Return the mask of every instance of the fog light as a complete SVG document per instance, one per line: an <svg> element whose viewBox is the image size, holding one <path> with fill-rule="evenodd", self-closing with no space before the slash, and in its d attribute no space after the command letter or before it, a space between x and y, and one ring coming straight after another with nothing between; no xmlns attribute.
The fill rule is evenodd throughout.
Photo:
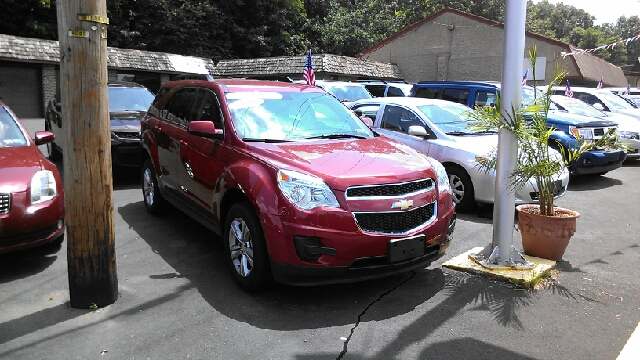
<svg viewBox="0 0 640 360"><path fill-rule="evenodd" d="M319 259L323 255L337 255L336 249L322 246L320 239L316 237L294 236L293 239L296 250L296 253L301 260L308 261L315 261Z"/></svg>
<svg viewBox="0 0 640 360"><path fill-rule="evenodd" d="M58 220L57 225L57 229L59 230L63 228L64 226L64 222L63 218L62 218Z"/></svg>

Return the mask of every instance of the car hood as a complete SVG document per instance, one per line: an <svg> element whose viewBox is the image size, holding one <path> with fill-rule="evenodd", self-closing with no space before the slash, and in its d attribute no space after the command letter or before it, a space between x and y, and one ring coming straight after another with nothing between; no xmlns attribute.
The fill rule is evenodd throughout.
<svg viewBox="0 0 640 360"><path fill-rule="evenodd" d="M618 124L618 130L623 131L633 131L637 132L640 131L640 121L638 118L620 113L607 113L606 119L614 121Z"/></svg>
<svg viewBox="0 0 640 360"><path fill-rule="evenodd" d="M112 131L133 132L138 132L141 127L140 122L144 117L147 111L115 111L110 113L110 126Z"/></svg>
<svg viewBox="0 0 640 360"><path fill-rule="evenodd" d="M13 193L26 191L30 185L31 179L36 172L42 168L38 154L40 150L34 146L22 146L18 147L0 147L0 193Z"/></svg>
<svg viewBox="0 0 640 360"><path fill-rule="evenodd" d="M290 143L250 143L248 147L249 152L279 169L295 170L315 175L323 179L331 188L342 191L353 185L368 185L393 183L414 180L418 178L435 177L430 160L425 156L402 144L382 136L370 139L346 140L328 140Z"/></svg>
<svg viewBox="0 0 640 360"><path fill-rule="evenodd" d="M640 119L640 109L623 109L622 110L618 110L614 113L616 113L627 115L633 117L637 119ZM611 114L615 114L613 113L608 113Z"/></svg>
<svg viewBox="0 0 640 360"><path fill-rule="evenodd" d="M568 113L560 111L549 111L548 116L548 122L552 124L555 123L569 125L574 125L577 127L602 127L615 126L616 122L611 120L607 120L575 114Z"/></svg>

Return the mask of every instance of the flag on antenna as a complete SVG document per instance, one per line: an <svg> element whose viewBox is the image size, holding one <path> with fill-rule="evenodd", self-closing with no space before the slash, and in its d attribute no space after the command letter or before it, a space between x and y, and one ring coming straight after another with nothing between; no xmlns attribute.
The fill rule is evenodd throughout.
<svg viewBox="0 0 640 360"><path fill-rule="evenodd" d="M573 98L573 92L570 87L569 81L567 79L566 83L565 96L572 98Z"/></svg>
<svg viewBox="0 0 640 360"><path fill-rule="evenodd" d="M303 70L303 77L307 84L310 85L315 85L315 75L314 70L312 65L311 50L309 50L306 63Z"/></svg>

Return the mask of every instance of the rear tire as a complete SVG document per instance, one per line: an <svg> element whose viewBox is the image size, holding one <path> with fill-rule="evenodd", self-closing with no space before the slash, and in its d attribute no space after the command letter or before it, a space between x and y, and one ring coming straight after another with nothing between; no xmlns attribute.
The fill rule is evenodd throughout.
<svg viewBox="0 0 640 360"><path fill-rule="evenodd" d="M476 204L473 185L469 176L463 169L455 166L449 166L445 168L448 175L451 188L453 193L454 201L456 205L456 211L463 212L467 212L473 210L476 206Z"/></svg>
<svg viewBox="0 0 640 360"><path fill-rule="evenodd" d="M262 290L270 286L273 282L270 266L270 262L262 228L258 217L250 202L246 201L233 205L228 212L225 223L223 239L231 272L238 286L246 291L253 292Z"/></svg>
<svg viewBox="0 0 640 360"><path fill-rule="evenodd" d="M156 172L150 159L147 159L142 166L141 178L143 198L145 206L148 212L154 215L158 215L163 213L167 210L168 204L160 192Z"/></svg>

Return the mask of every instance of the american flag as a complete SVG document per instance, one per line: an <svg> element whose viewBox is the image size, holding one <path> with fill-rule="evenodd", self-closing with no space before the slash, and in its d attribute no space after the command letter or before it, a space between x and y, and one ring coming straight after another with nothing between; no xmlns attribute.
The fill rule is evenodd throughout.
<svg viewBox="0 0 640 360"><path fill-rule="evenodd" d="M621 94L624 95L629 95L630 93L630 84L628 84L627 89Z"/></svg>
<svg viewBox="0 0 640 360"><path fill-rule="evenodd" d="M522 85L526 85L527 81L528 74L528 70L527 68L523 76L522 81Z"/></svg>
<svg viewBox="0 0 640 360"><path fill-rule="evenodd" d="M315 75L314 70L312 65L311 50L309 50L306 63L304 67L303 73L303 77L307 84L310 85L314 85L315 87Z"/></svg>
<svg viewBox="0 0 640 360"><path fill-rule="evenodd" d="M601 89L603 86L603 79L601 76L601 78L597 85L597 89Z"/></svg>
<svg viewBox="0 0 640 360"><path fill-rule="evenodd" d="M570 87L569 82L567 79L566 83L565 96L572 98L573 98L573 92Z"/></svg>

